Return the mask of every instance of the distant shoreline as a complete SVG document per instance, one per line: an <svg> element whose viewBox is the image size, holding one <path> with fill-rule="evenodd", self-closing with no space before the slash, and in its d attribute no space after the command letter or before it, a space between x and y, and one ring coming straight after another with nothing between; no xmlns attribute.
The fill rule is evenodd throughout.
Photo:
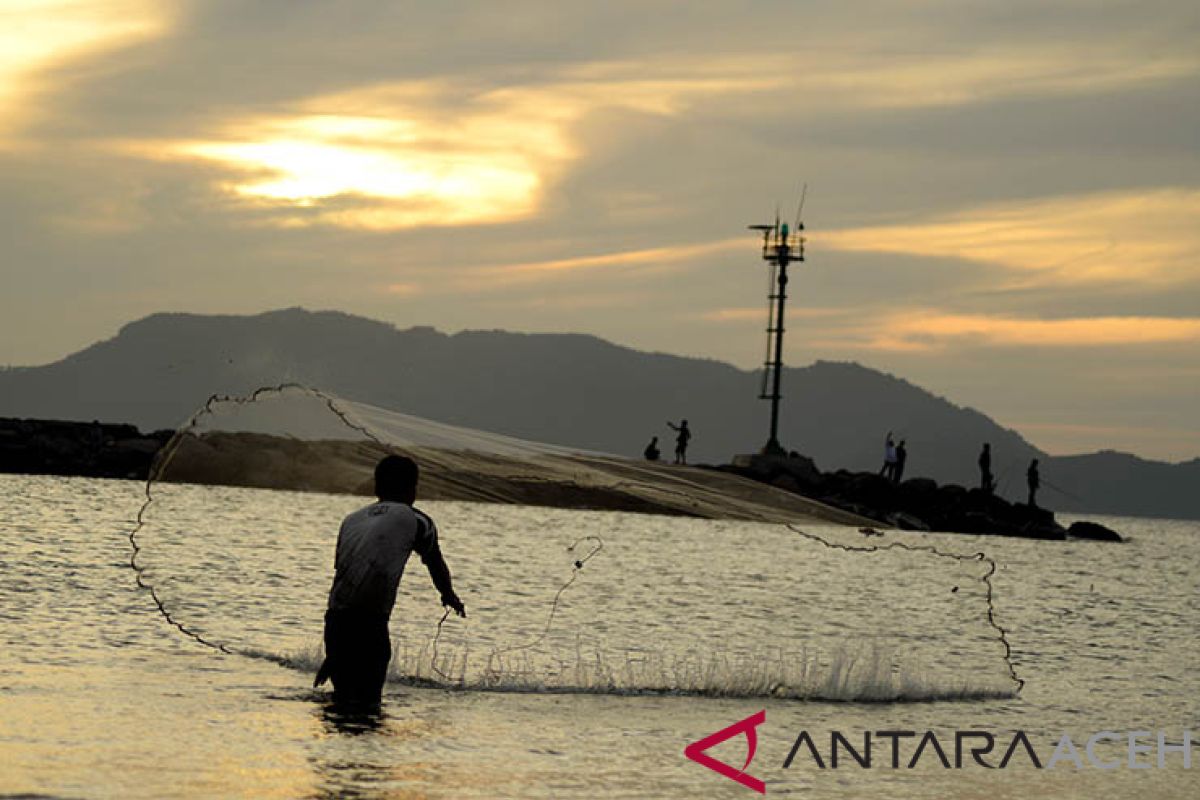
<svg viewBox="0 0 1200 800"><path fill-rule="evenodd" d="M843 471L822 474L807 458L738 457L733 464L714 467L688 467L596 456L507 457L416 447L410 451L423 468L423 495L427 498L665 514L772 522L817 522L1061 540L1072 534L1046 510L1007 502L991 495L917 478L897 486L877 475ZM384 450L367 441L302 441L261 434L222 432L184 441L163 478L166 482L370 495L371 469ZM0 418L0 472L146 480L159 450L172 438L174 431L142 432L131 424ZM1115 533L1093 532L1083 538L1120 539Z"/></svg>
<svg viewBox="0 0 1200 800"><path fill-rule="evenodd" d="M0 473L21 474L42 474L67 476L145 480L149 473L155 454L175 433L169 430L142 433L135 425L92 422L34 419L0 418Z"/></svg>
<svg viewBox="0 0 1200 800"><path fill-rule="evenodd" d="M712 470L585 455L520 458L411 447L407 451L422 466L422 496L426 498L650 513L769 522L789 521L851 525L873 524L872 520L758 482ZM305 441L261 434L220 432L182 441L162 479L166 482L370 495L372 468L384 451L373 442L333 440ZM141 432L133 425L0 418L0 473L35 474L147 480L157 452L173 437L174 431Z"/></svg>

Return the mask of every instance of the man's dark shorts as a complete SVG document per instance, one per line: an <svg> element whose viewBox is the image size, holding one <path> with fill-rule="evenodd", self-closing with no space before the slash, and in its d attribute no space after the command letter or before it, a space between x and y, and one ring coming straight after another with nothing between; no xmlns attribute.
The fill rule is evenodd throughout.
<svg viewBox="0 0 1200 800"><path fill-rule="evenodd" d="M387 617L380 614L350 610L331 609L326 612L324 637L327 668L334 687L334 702L358 704L376 704L380 702L391 654Z"/></svg>

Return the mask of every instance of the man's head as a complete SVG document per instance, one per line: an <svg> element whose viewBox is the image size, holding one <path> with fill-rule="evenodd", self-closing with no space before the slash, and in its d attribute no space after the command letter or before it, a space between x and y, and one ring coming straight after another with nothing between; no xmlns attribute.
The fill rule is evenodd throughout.
<svg viewBox="0 0 1200 800"><path fill-rule="evenodd" d="M388 455L379 461L375 469L375 494L381 500L411 504L415 501L419 472L417 464L411 458L395 455Z"/></svg>

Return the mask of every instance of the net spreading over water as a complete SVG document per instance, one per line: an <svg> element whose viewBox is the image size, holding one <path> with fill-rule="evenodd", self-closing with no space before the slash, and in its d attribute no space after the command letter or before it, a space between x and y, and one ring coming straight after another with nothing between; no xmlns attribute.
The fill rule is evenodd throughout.
<svg viewBox="0 0 1200 800"><path fill-rule="evenodd" d="M245 398L213 398L179 430L155 463L131 540L133 568L167 621L202 645L227 655L267 659L311 674L321 662L321 629L341 516L369 501L373 466L388 451L411 455L423 469L418 505L438 522L444 552L470 616L465 621L445 614L418 558L410 560L393 616L391 680L475 691L645 693L867 701L970 699L1013 696L1020 688L989 581L996 567L984 554L933 549L912 535L867 536L850 527L779 522L800 513L725 475L641 463L465 429L354 403L303 387L267 388Z"/></svg>

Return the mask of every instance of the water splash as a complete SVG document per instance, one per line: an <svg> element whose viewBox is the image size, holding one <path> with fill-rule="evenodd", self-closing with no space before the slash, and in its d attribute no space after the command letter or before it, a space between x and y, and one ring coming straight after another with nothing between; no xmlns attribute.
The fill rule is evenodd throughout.
<svg viewBox="0 0 1200 800"><path fill-rule="evenodd" d="M478 692L610 695L629 696L654 695L746 699L774 699L835 702L933 702L1011 699L1017 695L1012 686L946 678L934 678L920 665L901 665L891 651L871 645L842 649L827 655L802 651L740 654L692 651L681 653L647 651L607 654L579 646L571 658L536 659L527 653L500 660L494 651L479 663L474 662L468 649L442 655L440 663L433 663L431 642L415 648L400 642L394 648L387 681L395 685ZM248 651L242 653L305 673L315 672L323 656L321 646L316 645L283 655Z"/></svg>

